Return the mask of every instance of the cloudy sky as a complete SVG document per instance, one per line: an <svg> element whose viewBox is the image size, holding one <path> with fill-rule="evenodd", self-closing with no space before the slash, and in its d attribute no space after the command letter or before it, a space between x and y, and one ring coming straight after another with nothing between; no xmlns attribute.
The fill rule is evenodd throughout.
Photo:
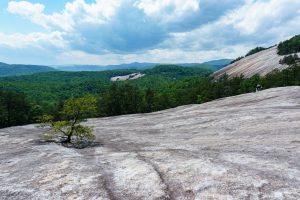
<svg viewBox="0 0 300 200"><path fill-rule="evenodd" d="M0 0L0 62L15 63L56 65L61 64L100 64L98 65L138 62L178 63L199 62L223 58L235 58L244 54L252 48L258 46L269 46L300 33L300 0L29 0L25 1L13 0Z"/></svg>

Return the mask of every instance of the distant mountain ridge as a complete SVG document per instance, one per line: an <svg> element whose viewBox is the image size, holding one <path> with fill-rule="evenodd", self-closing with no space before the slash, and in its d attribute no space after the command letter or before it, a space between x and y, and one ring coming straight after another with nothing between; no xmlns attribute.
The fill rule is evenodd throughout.
<svg viewBox="0 0 300 200"><path fill-rule="evenodd" d="M2 62L1 62L0 61L0 66L5 66L10 65Z"/></svg>
<svg viewBox="0 0 300 200"><path fill-rule="evenodd" d="M8 64L0 62L0 77L12 76L27 75L44 72L56 71L56 69L46 66L35 65L31 65L13 64Z"/></svg>
<svg viewBox="0 0 300 200"><path fill-rule="evenodd" d="M142 63L136 62L127 64L111 65L104 66L98 65L77 65L55 66L51 66L33 65L13 64L9 64L0 62L0 77L13 76L27 75L36 73L56 71L78 72L79 71L97 71L120 70L124 70L133 69L140 70L151 69L155 67L160 65L167 66L173 65L186 67L199 68L208 69L214 71L216 71L224 67L229 64L233 60L229 59L223 59L219 60L215 60L202 63L190 63L170 64L164 63L166 64L154 63Z"/></svg>
<svg viewBox="0 0 300 200"><path fill-rule="evenodd" d="M157 63L141 63L135 62L133 63L126 64L112 65L69 65L55 66L51 66L54 68L61 71L74 71L72 72L81 71L105 71L110 70L129 69L137 69L141 70L151 68L157 65L160 65Z"/></svg>
<svg viewBox="0 0 300 200"><path fill-rule="evenodd" d="M144 62L146 63L133 62L133 63L114 65L108 65L104 66L100 65L76 65L56 66L51 66L54 68L58 70L65 71L99 71L127 69L134 69L141 70L153 68L156 66L161 65L169 65L171 64L165 63L150 63ZM229 64L232 60L233 59L219 59L221 60L216 60L210 61L203 63L177 63L171 65L175 65L186 67L193 67L208 68L215 71Z"/></svg>
<svg viewBox="0 0 300 200"><path fill-rule="evenodd" d="M202 65L206 65L205 64L214 66L214 68L215 66L217 70L221 69L226 66L232 62L232 59L221 59L217 60L214 60L202 63Z"/></svg>

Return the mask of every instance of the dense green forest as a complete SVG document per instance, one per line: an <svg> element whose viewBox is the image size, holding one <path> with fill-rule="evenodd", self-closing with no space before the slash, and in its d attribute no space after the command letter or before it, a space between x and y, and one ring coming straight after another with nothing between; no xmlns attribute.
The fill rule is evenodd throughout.
<svg viewBox="0 0 300 200"><path fill-rule="evenodd" d="M281 64L285 64L289 65L296 64L299 60L299 58L297 54L292 55L285 56L278 62Z"/></svg>
<svg viewBox="0 0 300 200"><path fill-rule="evenodd" d="M2 89L0 101L0 127L12 126L36 122L39 116L46 114L51 114L57 120L61 119L60 113L63 103L66 99L76 98L87 95L94 95L97 99L98 109L96 117L114 116L116 115L151 112L188 104L201 103L207 102L216 99L255 91L257 84L261 84L264 89L275 87L300 85L300 64L295 64L282 71L274 71L263 78L257 75L247 79L241 76L230 79L225 75L218 80L214 80L208 75L208 71L201 71L173 66L158 67L153 70L146 71L147 76L138 80L112 83L106 81L113 75L127 74L133 71L116 71L106 72L100 76L96 73L70 73L62 72L48 73L31 76L17 77L8 79L6 78L0 80ZM41 99L44 104L40 104L36 99ZM26 94L20 92L24 89Z"/></svg>
<svg viewBox="0 0 300 200"><path fill-rule="evenodd" d="M19 120L16 122L1 122L0 128L1 127L23 124L30 122L34 122L40 114L52 114L57 115L56 110L63 102L71 98L79 98L88 95L102 96L108 90L112 84L110 77L126 75L136 72L141 72L147 75L139 79L130 81L130 84L136 87L143 89L150 88L156 91L166 85L170 84L188 77L205 77L212 73L210 69L196 68L182 67L170 65L164 65L162 66L158 66L152 69L142 70L114 70L98 72L63 72L59 71L42 73L23 76L7 77L0 78L0 91L5 92L1 94L2 98L12 95L22 95L25 102L24 103L32 105L34 110L24 112L29 113L26 119ZM2 106L2 110L7 110L10 106ZM2 119L9 117L7 116L3 117L6 112L3 111L2 115ZM124 82L117 82L116 85L124 85ZM7 100L1 100L1 104L4 105Z"/></svg>
<svg viewBox="0 0 300 200"><path fill-rule="evenodd" d="M295 36L290 39L283 42L279 43L278 48L278 54L281 55L286 55L295 53L300 52L300 35L297 35Z"/></svg>
<svg viewBox="0 0 300 200"><path fill-rule="evenodd" d="M154 68L140 71L138 70L115 70L99 72L51 72L36 74L25 76L0 78L0 90L7 90L25 93L31 101L44 107L51 106L59 101L63 101L72 98L77 98L89 94L100 94L107 90L111 84L110 77L126 75L136 72L140 72L147 75L143 78L131 81L132 84L143 88L148 88L157 89L168 83L172 83L184 78L196 76L208 76L212 71L207 69L197 68L182 67L170 65L171 66L164 65L162 66L158 66Z"/></svg>
<svg viewBox="0 0 300 200"><path fill-rule="evenodd" d="M37 109L38 109L36 105L30 103L26 97L23 93L0 91L0 128L16 125L19 125L29 123L34 121L32 117L39 115L41 112L34 113L36 108Z"/></svg>

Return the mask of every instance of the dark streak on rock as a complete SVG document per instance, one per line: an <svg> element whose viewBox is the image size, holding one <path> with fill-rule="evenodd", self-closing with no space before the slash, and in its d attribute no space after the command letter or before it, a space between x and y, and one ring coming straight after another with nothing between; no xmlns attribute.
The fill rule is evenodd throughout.
<svg viewBox="0 0 300 200"><path fill-rule="evenodd" d="M152 162L146 158L146 157L139 154L140 153L135 152L137 155L138 159L146 163L152 167L153 169L158 175L161 181L165 186L164 192L165 190L165 196L161 197L160 200L171 200L176 198L174 196L170 189L170 186L167 184L166 179L165 179L163 174L159 171L157 166Z"/></svg>
<svg viewBox="0 0 300 200"><path fill-rule="evenodd" d="M104 181L103 182L103 186L107 193L109 199L112 200L118 200L118 199L114 194L111 188L110 189L109 181L109 177L110 176L106 175L102 177Z"/></svg>

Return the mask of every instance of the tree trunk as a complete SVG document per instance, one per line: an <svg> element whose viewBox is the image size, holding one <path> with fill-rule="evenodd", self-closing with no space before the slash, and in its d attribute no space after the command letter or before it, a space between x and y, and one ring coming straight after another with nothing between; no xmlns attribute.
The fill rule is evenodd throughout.
<svg viewBox="0 0 300 200"><path fill-rule="evenodd" d="M72 124L71 125L71 129L69 134L68 135L66 140L62 142L65 143L71 143L71 138L73 134L76 123L77 123L78 115L77 115L74 120Z"/></svg>
<svg viewBox="0 0 300 200"><path fill-rule="evenodd" d="M72 134L69 134L67 138L64 142L67 143L71 143L71 138Z"/></svg>
<svg viewBox="0 0 300 200"><path fill-rule="evenodd" d="M71 135L68 135L66 140L64 140L60 143L71 143Z"/></svg>

